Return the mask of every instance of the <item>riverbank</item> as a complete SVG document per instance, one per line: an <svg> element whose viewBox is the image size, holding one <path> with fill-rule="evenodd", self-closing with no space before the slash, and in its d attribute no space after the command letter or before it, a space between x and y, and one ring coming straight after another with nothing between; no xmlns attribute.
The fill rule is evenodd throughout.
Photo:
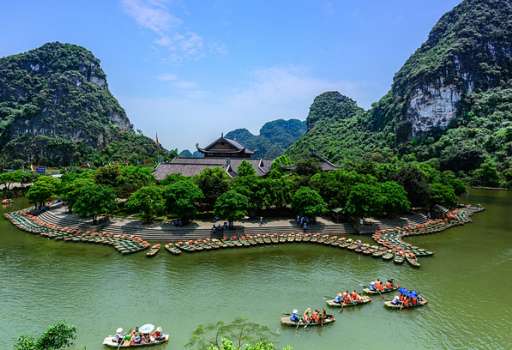
<svg viewBox="0 0 512 350"><path fill-rule="evenodd" d="M393 260L396 264L401 264L406 260L411 266L420 267L418 257L433 256L432 252L405 242L403 238L410 236L430 234L440 232L459 225L463 225L471 221L470 217L475 213L482 211L483 207L468 205L449 211L444 219L429 220L418 223L379 229L372 236L375 243L371 244L359 240L347 239L346 232L323 231L319 232L306 232L282 231L277 227L266 227L265 233L258 233L258 227L249 227L247 232L243 234L231 232L220 239L210 232L205 236L196 238L189 236L178 235L174 232L167 233L167 241L174 241L164 246L172 255L179 255L183 252L191 253L228 248L238 248L262 245L300 242L307 243L318 243L349 250L362 255L380 258L386 261ZM91 230L84 223L79 221L76 226L64 226L54 221L47 221L53 217L48 216L49 211L34 216L29 210L25 209L5 214L5 217L20 229L50 239L79 243L89 243L110 245L123 254L131 254L147 249L150 245L142 234L130 234L122 232L115 233L110 230ZM54 209L63 213L64 208ZM148 255L155 256L156 251Z"/></svg>

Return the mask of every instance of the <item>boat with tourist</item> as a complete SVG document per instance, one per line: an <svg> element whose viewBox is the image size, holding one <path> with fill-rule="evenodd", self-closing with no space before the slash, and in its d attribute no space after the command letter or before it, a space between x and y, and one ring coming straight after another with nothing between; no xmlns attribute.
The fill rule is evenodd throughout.
<svg viewBox="0 0 512 350"><path fill-rule="evenodd" d="M409 309L423 306L427 304L428 300L426 299L420 294L415 290L409 290L405 288L398 288L399 294L394 296L392 300L383 302L386 308L397 310Z"/></svg>
<svg viewBox="0 0 512 350"><path fill-rule="evenodd" d="M311 308L307 308L304 312L302 316L300 316L297 309L294 309L291 314L283 314L280 321L281 325L290 327L294 327L298 328L301 327L306 328L310 326L316 327L320 326L321 327L326 325L331 324L336 321L335 317L331 314L327 314L325 308L321 311L317 309L313 311Z"/></svg>
<svg viewBox="0 0 512 350"><path fill-rule="evenodd" d="M136 327L125 333L121 327L117 329L114 335L110 335L104 338L103 345L107 347L119 349L145 347L163 344L169 341L170 335L163 332L161 327L156 327L152 324L145 324L139 327Z"/></svg>
<svg viewBox="0 0 512 350"><path fill-rule="evenodd" d="M363 292L368 295L378 295L392 292L398 289L399 287L399 283L395 283L394 279L388 279L385 283L383 282L379 279L376 280L371 282L370 282L366 288L363 288Z"/></svg>
<svg viewBox="0 0 512 350"><path fill-rule="evenodd" d="M338 292L334 298L330 298L326 300L326 304L331 307L340 307L344 308L347 307L363 305L368 303L373 300L368 296L362 296L354 290L354 291L350 292L347 290L343 292Z"/></svg>

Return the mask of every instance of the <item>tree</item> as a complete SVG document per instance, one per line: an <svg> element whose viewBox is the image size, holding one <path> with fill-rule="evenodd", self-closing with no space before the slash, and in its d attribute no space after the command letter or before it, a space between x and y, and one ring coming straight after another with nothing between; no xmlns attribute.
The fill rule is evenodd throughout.
<svg viewBox="0 0 512 350"><path fill-rule="evenodd" d="M95 175L95 182L100 185L106 185L112 187L116 187L118 183L118 178L121 174L119 165L115 164L110 164L103 167L97 168Z"/></svg>
<svg viewBox="0 0 512 350"><path fill-rule="evenodd" d="M256 176L256 172L253 167L251 163L246 160L243 160L240 164L237 170L237 175L240 177L252 176Z"/></svg>
<svg viewBox="0 0 512 350"><path fill-rule="evenodd" d="M456 177L453 172L449 171L445 171L442 175L442 183L448 185L452 187L456 195L458 196L463 194L466 193L466 186L464 182Z"/></svg>
<svg viewBox="0 0 512 350"><path fill-rule="evenodd" d="M431 205L438 204L449 208L454 207L457 203L457 197L452 187L451 186L439 183L433 183L431 186Z"/></svg>
<svg viewBox="0 0 512 350"><path fill-rule="evenodd" d="M34 177L30 172L22 170L14 170L16 171L12 171L1 173L0 176L0 184L4 185L6 190L10 190L12 185L16 183L18 183L23 184L31 181Z"/></svg>
<svg viewBox="0 0 512 350"><path fill-rule="evenodd" d="M259 185L256 193L257 201L263 207L270 208L272 207L280 209L286 208L291 204L292 196L294 192L294 181L288 176L274 178L270 177L266 177L259 180Z"/></svg>
<svg viewBox="0 0 512 350"><path fill-rule="evenodd" d="M383 211L384 198L380 192L378 186L374 184L366 184L362 183L354 186L350 192L344 211L348 214L353 216L360 217L373 216L380 215Z"/></svg>
<svg viewBox="0 0 512 350"><path fill-rule="evenodd" d="M382 204L382 214L393 215L406 212L410 210L411 205L408 199L407 194L403 187L395 181L388 181L378 185L378 189L382 196L383 203Z"/></svg>
<svg viewBox="0 0 512 350"><path fill-rule="evenodd" d="M76 202L81 190L84 186L93 185L95 184L93 179L89 177L78 177L71 181L63 183L59 191L61 197L67 204L69 209L72 210L72 208L75 203Z"/></svg>
<svg viewBox="0 0 512 350"><path fill-rule="evenodd" d="M152 222L156 215L164 211L165 205L165 201L163 197L163 190L159 187L155 185L151 185L142 187L130 195L127 206L130 210L142 212L142 216L145 223L149 223Z"/></svg>
<svg viewBox="0 0 512 350"><path fill-rule="evenodd" d="M234 220L241 219L246 216L249 206L249 199L244 195L232 190L226 192L219 196L215 203L214 207L215 215L221 218L228 219L231 228Z"/></svg>
<svg viewBox="0 0 512 350"><path fill-rule="evenodd" d="M295 172L299 175L309 177L317 173L321 170L320 167L320 163L318 159L316 158L311 157L309 158L303 159L299 161L295 164Z"/></svg>
<svg viewBox="0 0 512 350"><path fill-rule="evenodd" d="M418 169L418 168L411 165L407 165L400 169L400 170L393 179L403 186L408 195L409 200L413 206L427 206L430 201L430 192L428 180L423 172Z"/></svg>
<svg viewBox="0 0 512 350"><path fill-rule="evenodd" d="M20 337L17 341L14 347L15 350L59 350L71 346L76 338L76 328L63 322L59 322L49 327L42 335L37 338L25 335Z"/></svg>
<svg viewBox="0 0 512 350"><path fill-rule="evenodd" d="M204 196L201 190L194 182L187 178L182 179L170 184L165 187L164 192L165 205L167 212L175 214L186 224L196 216L197 212L197 203L202 200Z"/></svg>
<svg viewBox="0 0 512 350"><path fill-rule="evenodd" d="M273 350L274 348L270 342L275 335L268 327L242 319L237 319L228 323L222 321L212 324L198 326L193 332L190 341L186 344L186 348L198 350L250 350Z"/></svg>
<svg viewBox="0 0 512 350"><path fill-rule="evenodd" d="M27 199L32 203L35 204L36 208L39 209L43 207L46 201L50 200L56 193L59 181L53 177L45 176L40 176L32 185L26 194Z"/></svg>
<svg viewBox="0 0 512 350"><path fill-rule="evenodd" d="M229 175L225 171L225 170L219 167L214 167L212 168L207 168L200 172L195 178L196 183L204 194L204 199L207 209L212 209L218 197L222 194L228 191L230 184L230 179Z"/></svg>
<svg viewBox="0 0 512 350"><path fill-rule="evenodd" d="M120 173L118 177L116 182L118 195L122 198L126 198L131 194L144 186L152 185L155 181L154 177L152 173L152 169L148 167L138 166L124 166L120 168Z"/></svg>
<svg viewBox="0 0 512 350"><path fill-rule="evenodd" d="M277 350L274 344L270 342L264 341L260 341L256 343L252 344L245 344L243 348L237 346L233 340L222 338L220 347L215 345L210 345L207 350L235 350L239 349L250 350ZM282 350L292 350L292 346L287 346Z"/></svg>
<svg viewBox="0 0 512 350"><path fill-rule="evenodd" d="M487 158L480 166L480 167L473 172L473 180L474 184L482 186L496 187L499 186L499 176L497 171L496 162L490 158Z"/></svg>
<svg viewBox="0 0 512 350"><path fill-rule="evenodd" d="M322 214L326 212L327 206L325 202L318 192L308 187L302 187L296 191L292 198L292 207L295 211L297 213L314 219L317 216Z"/></svg>
<svg viewBox="0 0 512 350"><path fill-rule="evenodd" d="M101 215L110 216L116 208L116 195L112 188L103 185L93 184L87 184L79 189L77 197L72 209L79 216L86 218L92 218L95 223L97 216Z"/></svg>
<svg viewBox="0 0 512 350"><path fill-rule="evenodd" d="M323 172L318 173L311 177L310 182L311 187L319 192L322 197L328 204L330 208L343 208L346 204L347 199L353 186L360 183L365 183L372 184L378 182L373 176L360 174L354 171L340 170L335 171Z"/></svg>

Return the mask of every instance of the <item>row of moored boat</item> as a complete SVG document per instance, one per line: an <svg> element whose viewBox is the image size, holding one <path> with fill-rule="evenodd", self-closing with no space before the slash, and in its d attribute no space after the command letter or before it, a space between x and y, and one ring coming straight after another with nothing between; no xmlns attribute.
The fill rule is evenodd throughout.
<svg viewBox="0 0 512 350"><path fill-rule="evenodd" d="M32 214L27 210L22 210L5 214L5 217L21 230L42 236L43 237L55 240L60 240L68 242L75 242L99 244L111 246L123 254L129 254L138 252L147 249L150 245L148 242L137 236L128 234L114 234L103 232L98 232L90 230L82 230L75 228L61 226L49 223Z"/></svg>

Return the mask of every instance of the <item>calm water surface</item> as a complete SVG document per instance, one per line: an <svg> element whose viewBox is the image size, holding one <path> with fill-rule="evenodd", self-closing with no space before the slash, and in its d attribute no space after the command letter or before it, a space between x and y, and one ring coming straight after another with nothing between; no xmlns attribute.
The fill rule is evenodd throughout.
<svg viewBox="0 0 512 350"><path fill-rule="evenodd" d="M159 324L171 331L172 340L168 345L156 349L183 349L193 330L199 324L244 317L266 325L277 331L280 344L292 344L295 350L321 349L512 349L512 303L509 298L512 287L512 192L474 191L464 200L482 204L489 210L474 217L474 223L435 235L415 238L414 243L437 252L434 257L422 259L422 267L416 271L406 265L400 266L337 249L312 245L299 245L230 250L173 257L164 251L151 260L141 254L124 257L108 247L49 241L16 230L1 217L0 226L0 349L10 349L19 334L35 334L56 320L65 320L79 328L78 343L88 349L101 349L102 338L119 326L126 328L148 322ZM299 308L323 306L323 297L343 288L352 289L377 277L395 277L405 286L417 288L430 300L429 306L412 311L396 312L385 310L379 297L372 304L356 309L348 309L338 315L336 324L322 329L293 330L281 328L278 321L280 313Z"/></svg>

